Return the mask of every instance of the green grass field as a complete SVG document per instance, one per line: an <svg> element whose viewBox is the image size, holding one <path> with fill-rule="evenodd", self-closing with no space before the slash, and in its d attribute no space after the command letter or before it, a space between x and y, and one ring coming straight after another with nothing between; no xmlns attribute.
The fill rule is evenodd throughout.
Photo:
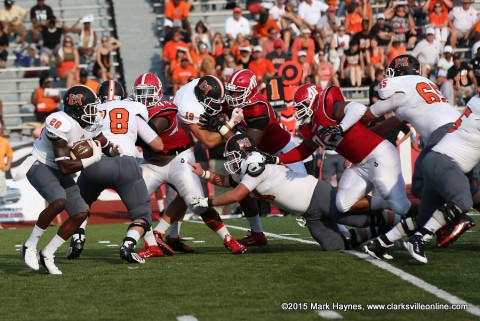
<svg viewBox="0 0 480 321"><path fill-rule="evenodd" d="M49 275L45 271L33 272L25 266L16 247L24 242L30 232L30 228L0 230L0 286L1 292L0 319L4 321L41 320L182 320L180 316L194 316L198 321L217 320L324 320L316 311L310 309L310 303L349 304L362 304L364 311L335 311L345 320L480 320L478 316L462 311L369 311L366 304L384 304L445 303L447 302L358 257L344 252L328 253L322 252L314 245L270 237L268 247L251 249L243 255L234 256L228 253L218 237L202 224L185 222L181 230L184 237L193 237L198 243L188 242L197 249L197 254L187 255L177 254L171 257L152 258L142 265L128 264L120 261L118 247L108 247L98 241L107 240L114 244L120 244L127 226L123 224L99 225L88 225L86 249L80 260L69 261L64 257L66 245L57 252L56 263L63 273L62 277ZM476 306L480 307L480 250L479 230L468 233L451 247L443 250L428 249L429 264L425 266L414 263L405 250L397 249L390 251L395 258L392 265ZM264 230L277 234L297 234L288 237L311 241L307 229L300 228L292 217L263 219ZM281 303L308 303L308 310L282 310ZM44 246L57 229L52 226L42 239L39 249ZM247 227L246 219L226 220L229 225ZM230 229L235 238L243 236L245 231Z"/></svg>

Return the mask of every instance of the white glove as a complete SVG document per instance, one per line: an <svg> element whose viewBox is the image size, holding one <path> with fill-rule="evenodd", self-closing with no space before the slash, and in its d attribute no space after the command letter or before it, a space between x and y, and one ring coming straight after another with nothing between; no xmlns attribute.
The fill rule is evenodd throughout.
<svg viewBox="0 0 480 321"><path fill-rule="evenodd" d="M209 206L209 199L206 197L193 197L190 203L192 205L193 209L200 208L208 208Z"/></svg>
<svg viewBox="0 0 480 321"><path fill-rule="evenodd" d="M93 151L93 155L92 156L88 158L82 159L81 160L83 167L84 168L85 168L101 160L102 153L102 149L99 141L95 140L94 139L94 144L92 147Z"/></svg>
<svg viewBox="0 0 480 321"><path fill-rule="evenodd" d="M232 112L231 119L226 123L228 124L230 128L232 128L239 123L244 119L243 110L244 109L240 108L236 107L238 108L234 108Z"/></svg>

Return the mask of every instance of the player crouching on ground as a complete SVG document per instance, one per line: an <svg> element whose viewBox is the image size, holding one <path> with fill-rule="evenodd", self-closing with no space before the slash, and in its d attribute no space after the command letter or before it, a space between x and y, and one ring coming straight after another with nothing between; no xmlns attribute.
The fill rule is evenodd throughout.
<svg viewBox="0 0 480 321"><path fill-rule="evenodd" d="M299 215L303 215L306 220L306 225L314 239L321 245L324 250L334 250L351 249L372 237L378 232L378 227L382 228L399 221L400 217L389 211L359 212L355 215L343 214L336 209L335 202L336 191L331 185L308 174L295 172L282 165L266 164L263 155L257 151L255 141L249 136L242 134L238 134L228 139L224 155L228 159L224 166L231 175L221 175L208 171L204 171L199 163L190 163L195 174L207 180L213 184L225 187L233 187L235 188L213 199L201 197L194 198L192 202L193 208L201 207L218 206L238 202L251 193L258 198L264 199L282 209ZM373 227L340 231L337 223L360 227ZM297 195L292 199L292 191Z"/></svg>
<svg viewBox="0 0 480 321"><path fill-rule="evenodd" d="M51 274L63 274L54 263L54 254L65 242L88 216L88 206L82 198L78 187L71 174L80 171L101 160L102 152L108 156L114 156L119 154L117 146L110 143L102 133L102 123L97 114L97 108L99 101L95 92L85 86L80 85L70 88L63 97L64 110L52 114L46 119L45 127L40 136L34 143L32 154L23 164L19 174L14 178L17 180L23 178L25 174L31 184L49 204L40 214L31 234L22 247L22 255L27 266L34 270L39 270L39 263ZM61 225L57 233L46 247L41 251L37 253L37 244L51 222L63 209L69 214L69 218ZM71 159L70 154L71 148L76 141L94 139L93 156L82 159Z"/></svg>

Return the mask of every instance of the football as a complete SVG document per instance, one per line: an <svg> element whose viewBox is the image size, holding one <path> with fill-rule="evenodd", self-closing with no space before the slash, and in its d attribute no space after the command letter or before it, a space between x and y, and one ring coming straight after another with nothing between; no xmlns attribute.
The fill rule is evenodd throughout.
<svg viewBox="0 0 480 321"><path fill-rule="evenodd" d="M78 141L74 143L70 151L70 155L73 160L89 158L93 155L93 144L96 144L91 140L81 140L83 141Z"/></svg>

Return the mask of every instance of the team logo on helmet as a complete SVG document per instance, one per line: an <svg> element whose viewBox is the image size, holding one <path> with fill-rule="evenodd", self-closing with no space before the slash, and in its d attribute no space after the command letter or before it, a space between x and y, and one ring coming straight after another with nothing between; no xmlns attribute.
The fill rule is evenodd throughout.
<svg viewBox="0 0 480 321"><path fill-rule="evenodd" d="M82 106L82 102L83 96L82 94L70 94L69 97L69 104L72 105L77 105Z"/></svg>
<svg viewBox="0 0 480 321"><path fill-rule="evenodd" d="M248 137L244 137L236 141L242 151L244 149L252 146L250 141Z"/></svg>
<svg viewBox="0 0 480 321"><path fill-rule="evenodd" d="M407 57L403 57L401 58L397 58L395 61L395 68L403 67L407 67L409 66L408 59Z"/></svg>
<svg viewBox="0 0 480 321"><path fill-rule="evenodd" d="M201 91L202 91L204 95L206 95L214 88L208 84L207 81L208 80L204 80L200 85L199 83L199 87Z"/></svg>

